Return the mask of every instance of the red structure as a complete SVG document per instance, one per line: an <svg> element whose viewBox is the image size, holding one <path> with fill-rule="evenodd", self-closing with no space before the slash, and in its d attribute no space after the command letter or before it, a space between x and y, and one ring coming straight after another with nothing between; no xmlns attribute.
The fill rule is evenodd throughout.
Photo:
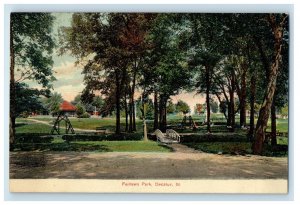
<svg viewBox="0 0 300 205"><path fill-rule="evenodd" d="M61 105L60 106L60 111L68 116L74 116L76 111L76 107L70 103L66 101L63 101Z"/></svg>

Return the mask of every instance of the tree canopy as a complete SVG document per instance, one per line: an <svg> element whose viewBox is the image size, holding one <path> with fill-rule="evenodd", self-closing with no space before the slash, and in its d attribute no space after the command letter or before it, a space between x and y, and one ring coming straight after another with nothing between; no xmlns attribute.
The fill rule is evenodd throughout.
<svg viewBox="0 0 300 205"><path fill-rule="evenodd" d="M11 13L10 18L10 95L10 144L13 145L15 136L15 119L17 115L16 110L18 106L16 96L16 83L20 83L26 80L30 80L35 81L43 87L47 89L51 88L51 82L55 80L53 76L52 65L53 65L52 54L55 43L52 34L52 28L54 17L49 13L27 13Z"/></svg>
<svg viewBox="0 0 300 205"><path fill-rule="evenodd" d="M220 110L226 118L229 131L234 132L236 127L250 127L248 135L253 144L253 153L261 154L269 117L271 116L273 143L276 139L276 112L281 111L285 112L288 104L289 30L289 19L286 13L226 13L222 14L212 13L73 13L70 26L59 28L59 55L70 55L76 58L75 64L82 66L85 89L74 99L74 103L88 111L93 108L105 115L114 114L116 119L115 131L118 136L122 132L136 132L136 116L153 120L153 129L160 129L164 132L167 127L167 115L176 111L186 114L190 112L189 104L182 99L174 106L171 100L173 96L185 91L196 93L205 96L205 106L201 105L201 109L205 110L207 132L211 133L210 113ZM36 90L31 90L21 83L25 79L33 80L42 85L44 92L51 87L51 83L54 79L52 71L52 53L54 42L51 34L53 15L46 13L11 13L11 122L13 126L17 111L15 106L17 85L26 98L31 93L33 102ZM125 117L125 126L121 128L121 116ZM247 122L246 114L248 109L250 113L250 123ZM239 123L235 122L237 112L239 115ZM258 113L258 119L255 126L255 113ZM18 79L14 77L17 70L19 74ZM53 114L57 103L53 103ZM60 98L59 97L53 101L58 102Z"/></svg>

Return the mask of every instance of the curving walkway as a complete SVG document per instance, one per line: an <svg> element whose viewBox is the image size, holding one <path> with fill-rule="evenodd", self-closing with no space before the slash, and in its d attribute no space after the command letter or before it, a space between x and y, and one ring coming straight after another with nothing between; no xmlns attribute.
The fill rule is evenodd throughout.
<svg viewBox="0 0 300 205"><path fill-rule="evenodd" d="M27 120L37 123L39 123L47 125L51 127L54 127L52 126L54 125L49 122L39 120L35 119L27 119ZM95 130L84 129L76 128L73 127L74 131L85 132L95 132Z"/></svg>

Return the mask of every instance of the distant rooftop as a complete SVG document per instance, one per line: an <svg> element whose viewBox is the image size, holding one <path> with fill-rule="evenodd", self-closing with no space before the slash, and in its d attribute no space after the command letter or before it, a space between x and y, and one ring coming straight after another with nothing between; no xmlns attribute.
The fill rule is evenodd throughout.
<svg viewBox="0 0 300 205"><path fill-rule="evenodd" d="M60 111L76 111L76 107L70 103L66 101L63 101L60 106Z"/></svg>

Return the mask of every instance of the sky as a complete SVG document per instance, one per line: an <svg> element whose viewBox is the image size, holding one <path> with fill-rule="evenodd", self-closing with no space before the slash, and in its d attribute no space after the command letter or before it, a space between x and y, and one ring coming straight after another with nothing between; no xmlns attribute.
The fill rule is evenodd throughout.
<svg viewBox="0 0 300 205"><path fill-rule="evenodd" d="M57 50L53 54L53 62L54 60L53 71L54 75L57 80L53 82L53 92L57 92L61 94L64 100L71 101L75 98L76 95L80 94L83 90L85 86L83 80L83 75L81 74L82 70L82 65L75 66L75 58L67 54L59 56ZM196 94L195 92L188 93L183 91L178 95L170 97L175 104L178 100L183 100L189 105L192 112L193 113L195 105L199 103L203 104L206 101L203 95ZM58 29L62 26L70 26L71 24L72 13L52 13L56 17L53 27L53 34L55 38L58 38ZM29 81L25 83L29 83L30 87L40 88L40 86L34 82L29 82ZM139 92L137 91L136 99L139 97Z"/></svg>

